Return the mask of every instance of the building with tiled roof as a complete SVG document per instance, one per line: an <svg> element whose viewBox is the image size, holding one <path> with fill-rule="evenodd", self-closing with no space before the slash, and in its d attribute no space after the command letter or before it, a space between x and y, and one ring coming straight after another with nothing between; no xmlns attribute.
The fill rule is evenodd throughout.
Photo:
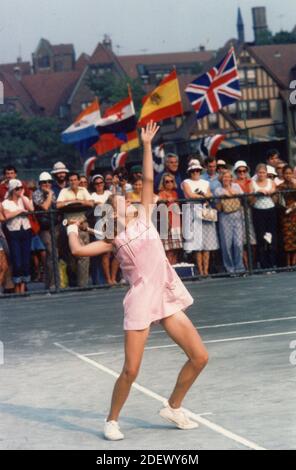
<svg viewBox="0 0 296 470"><path fill-rule="evenodd" d="M40 109L41 114L48 117L53 116L65 117L63 113L67 115L67 111L66 108L68 99L77 83L81 74L79 71L70 71L72 72L39 73L23 77L22 84L24 87L30 94L38 105Z"/></svg>
<svg viewBox="0 0 296 470"><path fill-rule="evenodd" d="M34 73L42 73L55 72L70 71L75 69L75 52L73 44L65 44L53 45L46 39L42 38L39 43L35 51L32 56L33 69Z"/></svg>
<svg viewBox="0 0 296 470"><path fill-rule="evenodd" d="M28 117L40 114L39 113L39 107L37 103L29 92L21 81L12 74L0 71L0 80L3 84L4 90L4 104L0 108L0 112L17 112L23 115Z"/></svg>

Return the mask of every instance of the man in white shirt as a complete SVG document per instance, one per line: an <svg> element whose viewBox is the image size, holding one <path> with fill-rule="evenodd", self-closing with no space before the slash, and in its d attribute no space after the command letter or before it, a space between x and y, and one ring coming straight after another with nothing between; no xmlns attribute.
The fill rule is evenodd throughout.
<svg viewBox="0 0 296 470"><path fill-rule="evenodd" d="M73 172L69 174L69 187L62 189L59 194L57 201L57 209L59 209L63 212L64 218L73 220L84 218L86 211L94 206L94 202L86 188L79 186L80 177L78 173ZM77 285L80 287L84 287L88 285L89 275L89 258L76 258L71 254L69 248L67 251L67 263L72 273L77 272ZM79 230L79 237L82 244L89 244L89 233ZM70 284L72 281L70 276Z"/></svg>

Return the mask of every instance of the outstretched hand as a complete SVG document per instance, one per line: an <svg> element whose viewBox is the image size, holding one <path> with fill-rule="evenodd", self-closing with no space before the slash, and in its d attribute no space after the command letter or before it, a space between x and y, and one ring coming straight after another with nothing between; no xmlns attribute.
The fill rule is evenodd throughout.
<svg viewBox="0 0 296 470"><path fill-rule="evenodd" d="M141 138L144 145L146 144L150 144L158 131L160 127L159 127L155 122L151 121L146 125L146 128L142 128L141 133Z"/></svg>

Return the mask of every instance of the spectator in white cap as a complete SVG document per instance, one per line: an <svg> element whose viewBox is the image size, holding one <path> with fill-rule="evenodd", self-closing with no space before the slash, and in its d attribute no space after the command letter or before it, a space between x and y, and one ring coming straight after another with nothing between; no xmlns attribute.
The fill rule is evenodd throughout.
<svg viewBox="0 0 296 470"><path fill-rule="evenodd" d="M53 169L51 172L52 176L53 174L54 180L52 185L52 189L55 194L56 198L58 198L60 191L68 186L68 177L69 171L66 167L64 163L60 162L56 162L53 167Z"/></svg>
<svg viewBox="0 0 296 470"><path fill-rule="evenodd" d="M47 172L42 172L39 177L39 187L33 194L33 202L36 211L43 211L43 214L36 214L40 227L40 231L39 235L46 248L45 285L46 289L54 289L55 285L53 261L53 248L50 227L51 227L49 211L56 208L56 197L52 189L53 179L51 175ZM53 219L55 230L54 237L57 243L58 235L57 216L53 213Z"/></svg>
<svg viewBox="0 0 296 470"><path fill-rule="evenodd" d="M217 172L219 176L227 169L227 165L225 161L221 159L220 158L217 162Z"/></svg>
<svg viewBox="0 0 296 470"><path fill-rule="evenodd" d="M83 187L79 186L80 175L76 172L71 172L69 175L69 187L61 190L57 199L57 209L59 209L63 215L65 219L74 221L74 220L86 219L86 212L94 207L94 202L88 191ZM69 281L72 286L84 287L88 285L89 277L89 258L83 257L75 258L71 253L68 246L64 246L64 251L67 258L68 271ZM79 230L79 237L82 244L89 244L89 234L87 231Z"/></svg>
<svg viewBox="0 0 296 470"><path fill-rule="evenodd" d="M277 173L275 168L272 166L268 165L266 166L267 170L267 177L273 180L277 177Z"/></svg>
<svg viewBox="0 0 296 470"><path fill-rule="evenodd" d="M15 285L15 293L25 293L26 285L30 280L31 243L32 235L31 225L28 215L28 211L33 211L33 206L28 197L24 196L24 189L21 181L17 179L11 179L8 184L8 190L3 205L4 214L7 221L6 225L8 232L8 241L10 250L10 254L13 270L13 281Z"/></svg>
<svg viewBox="0 0 296 470"><path fill-rule="evenodd" d="M186 252L195 252L196 256L196 261L200 275L207 277L209 272L210 251L218 250L219 246L216 227L216 223L210 221L202 220L202 211L205 200L200 203L188 203L183 206L183 233L185 241L183 245ZM212 197L209 182L201 179L202 166L198 160L195 162L191 162L187 170L189 177L182 182L182 187L186 199L202 199Z"/></svg>
<svg viewBox="0 0 296 470"><path fill-rule="evenodd" d="M252 182L249 174L250 170L246 162L242 160L236 161L233 168L234 178L233 182L239 184L241 188L244 193L250 193L251 191L251 186Z"/></svg>

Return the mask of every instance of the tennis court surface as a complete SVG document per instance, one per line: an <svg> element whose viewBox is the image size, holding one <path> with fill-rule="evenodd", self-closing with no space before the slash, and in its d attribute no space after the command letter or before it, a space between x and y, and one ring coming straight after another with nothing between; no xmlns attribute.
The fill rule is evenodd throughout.
<svg viewBox="0 0 296 470"><path fill-rule="evenodd" d="M191 431L181 431L164 422L158 415L162 400L168 397L185 358L184 353L172 343L160 327L153 327L148 341L140 374L121 415L120 425L126 437L124 441L110 442L103 439L103 421L108 410L114 381L123 364L122 300L126 292L124 287L53 295L38 295L0 300L0 340L4 350L3 363L0 367L1 380L0 399L0 449L185 449L296 449L296 410L295 405L296 367L291 360L296 349L296 272L229 279L212 279L185 283L196 301L187 312L204 339L210 354L209 364L187 396L183 405L200 424L198 429Z"/></svg>

